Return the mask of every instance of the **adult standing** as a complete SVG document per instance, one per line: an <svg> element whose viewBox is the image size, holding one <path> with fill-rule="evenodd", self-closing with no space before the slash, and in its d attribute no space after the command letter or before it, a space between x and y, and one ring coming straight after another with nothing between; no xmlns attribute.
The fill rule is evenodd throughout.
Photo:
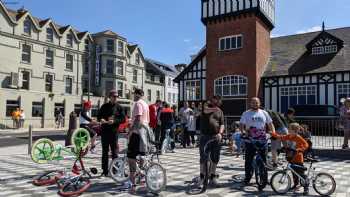
<svg viewBox="0 0 350 197"><path fill-rule="evenodd" d="M349 147L348 143L350 132L350 98L346 98L343 105L340 110L340 115L343 123L344 129L344 141L342 147L344 149L350 148Z"/></svg>
<svg viewBox="0 0 350 197"><path fill-rule="evenodd" d="M250 137L256 140L266 140L267 144L266 124L270 132L276 132L271 118L268 113L264 110L260 109L260 99L256 97L253 97L250 102L250 109L243 113L241 117L240 124L240 129L242 134ZM256 154L256 149L254 145L250 143L246 143L245 146L245 178L244 183L248 185L253 174L252 163L253 159ZM266 154L267 150L265 149L260 152L262 158L266 163ZM266 184L268 181L266 175ZM261 189L263 188L258 188Z"/></svg>
<svg viewBox="0 0 350 197"><path fill-rule="evenodd" d="M174 153L175 143L173 126L175 122L174 113L173 109L172 109L168 103L165 103L165 104L160 114L161 128L161 134L159 148L157 149L161 150L162 147L161 147L163 143L166 136L166 131L169 130L170 130L169 136L170 134L170 136L173 140L171 144L171 148Z"/></svg>
<svg viewBox="0 0 350 197"><path fill-rule="evenodd" d="M19 127L22 128L24 127L25 117L26 119L25 114L25 113L23 109L23 107L20 111L19 123Z"/></svg>
<svg viewBox="0 0 350 197"><path fill-rule="evenodd" d="M206 162L208 158L205 157L204 149L207 142L213 139L217 139L208 147L211 153L211 159L212 163L211 165L211 169L209 169L209 184L215 187L217 186L216 173L216 168L218 163L220 159L220 152L221 148L220 143L224 130L224 116L223 111L219 108L221 104L221 97L215 96L210 99L210 104L203 109L201 121L201 131L199 151L200 151L200 176L202 181L206 172L204 162Z"/></svg>
<svg viewBox="0 0 350 197"><path fill-rule="evenodd" d="M186 148L186 145L190 146L190 134L188 130L188 122L191 110L192 111L193 111L190 107L189 109L189 105L187 101L185 101L183 106L180 110L179 112L179 116L181 123L183 131L183 138L182 142L183 148Z"/></svg>
<svg viewBox="0 0 350 197"><path fill-rule="evenodd" d="M12 112L13 126L14 128L18 129L19 127L20 112L20 109L18 108L16 108L16 110Z"/></svg>
<svg viewBox="0 0 350 197"><path fill-rule="evenodd" d="M156 141L159 141L160 137L160 130L158 126L158 111L161 105L162 101L158 99L155 103L150 105L149 108L149 118L150 116L149 126L153 131L155 135Z"/></svg>
<svg viewBox="0 0 350 197"><path fill-rule="evenodd" d="M102 125L101 124L102 130L101 134L102 150L102 176L108 176L108 153L110 149L112 153L112 159L117 158L116 147L117 135L116 131L120 124L125 121L125 116L123 108L117 103L118 93L114 90L109 91L109 102L102 105L99 111L98 117L98 121L100 121Z"/></svg>
<svg viewBox="0 0 350 197"><path fill-rule="evenodd" d="M136 157L139 155L145 155L148 151L149 145L149 141L154 137L151 137L152 133L148 125L150 121L149 111L149 107L146 102L142 98L144 94L143 89L134 89L134 103L132 115L132 121L130 130L129 135L129 140L127 154L129 164L130 168L130 180L132 184L130 191L131 193L135 193L136 186L135 182L136 164Z"/></svg>

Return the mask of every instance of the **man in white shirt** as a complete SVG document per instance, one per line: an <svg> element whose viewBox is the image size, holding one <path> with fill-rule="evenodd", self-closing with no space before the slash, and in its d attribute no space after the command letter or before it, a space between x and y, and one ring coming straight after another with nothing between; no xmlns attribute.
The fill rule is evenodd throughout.
<svg viewBox="0 0 350 197"><path fill-rule="evenodd" d="M180 109L179 114L179 118L180 118L183 131L184 135L184 139L182 143L184 149L187 146L185 145L190 146L190 134L188 130L188 122L190 115L191 111L192 113L193 111L189 106L188 102L186 100L184 103L184 106Z"/></svg>
<svg viewBox="0 0 350 197"><path fill-rule="evenodd" d="M256 140L262 140L263 142L265 139L267 144L266 124L270 132L276 132L271 118L268 113L264 110L260 109L260 102L259 98L255 97L251 99L250 105L250 109L243 113L241 117L240 124L240 129L243 135L246 135ZM252 143L246 143L245 148L246 146L245 161L245 179L244 183L249 184L251 178L253 173L252 164L253 159L256 154L256 149ZM261 156L266 163L266 150L261 150ZM268 180L266 175L266 184ZM259 188L260 191L264 188Z"/></svg>

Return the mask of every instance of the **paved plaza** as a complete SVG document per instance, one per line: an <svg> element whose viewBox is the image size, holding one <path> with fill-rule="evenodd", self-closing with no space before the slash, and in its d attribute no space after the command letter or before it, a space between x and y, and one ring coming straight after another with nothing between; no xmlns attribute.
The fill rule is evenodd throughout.
<svg viewBox="0 0 350 197"><path fill-rule="evenodd" d="M24 146L11 147L12 153L6 152L6 148L0 148L0 196L8 197L27 196L57 196L57 186L47 186L39 187L31 185L31 181L34 176L47 170L60 169L71 166L72 161L64 161L59 164L44 164L40 165L32 162L29 156L25 154L26 150ZM166 169L168 182L166 190L161 193L160 196L174 197L177 196L187 196L186 191L188 188L185 182L198 175L199 170L198 161L198 151L196 148L188 149L182 149L178 148L175 153L168 153L161 156L161 163ZM244 168L243 163L243 159L228 155L224 147L222 151L221 161L218 167L218 171L220 175L219 181L222 187L215 189L210 189L204 194L199 196L223 197L226 196L274 196L274 194L268 185L264 192L259 192L255 186L242 187L240 184L232 182L232 176L243 173ZM350 161L321 158L321 162L316 164L317 171L322 171L330 173L335 177L337 184L336 194L332 195L341 197L350 196ZM117 184L110 178L102 178L97 176L92 179L92 186L81 196L132 196L124 191L120 191L121 186ZM96 167L100 170L100 157L101 149L99 148L97 154L89 154L85 160L86 167ZM137 191L137 196L142 196L151 195L146 193L144 188L139 187ZM288 196L301 196L301 193L289 193ZM314 196L317 194L310 188L310 196Z"/></svg>

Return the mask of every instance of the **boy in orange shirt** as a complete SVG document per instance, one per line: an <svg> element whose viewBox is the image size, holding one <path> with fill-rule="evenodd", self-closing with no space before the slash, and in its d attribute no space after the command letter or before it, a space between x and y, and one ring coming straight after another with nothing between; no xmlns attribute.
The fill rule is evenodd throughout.
<svg viewBox="0 0 350 197"><path fill-rule="evenodd" d="M278 138L282 141L289 141L294 143L295 145L295 150L296 152L292 159L289 161L291 164L295 164L296 165L292 165L293 170L298 173L301 177L306 178L304 165L304 160L303 153L308 147L308 143L298 134L300 131L300 125L297 123L293 123L289 124L289 130L288 128L289 134L287 135L279 135L275 133L272 133L272 137ZM297 186L299 183L299 179L297 175L293 174L294 185L293 188L297 188ZM309 188L308 184L304 185L304 193L302 194L307 195L308 193L308 186Z"/></svg>

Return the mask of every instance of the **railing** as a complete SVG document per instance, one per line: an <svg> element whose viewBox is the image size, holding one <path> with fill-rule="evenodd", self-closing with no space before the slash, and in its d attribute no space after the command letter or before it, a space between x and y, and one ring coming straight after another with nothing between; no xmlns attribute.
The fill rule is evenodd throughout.
<svg viewBox="0 0 350 197"><path fill-rule="evenodd" d="M316 117L298 117L295 119L299 122L297 123L308 125L309 129L310 133L311 131L313 147L319 149L340 149L343 143L343 140L344 132L340 122L339 117L320 117L314 116Z"/></svg>
<svg viewBox="0 0 350 197"><path fill-rule="evenodd" d="M316 117L297 117L296 119L299 124L304 124L308 126L311 133L312 137L313 148L322 149L340 149L343 143L344 132L338 117L331 116L329 117L320 117L314 116ZM230 129L234 122L240 120L240 116L225 116L225 132L226 136L224 137L229 137L228 134L231 129Z"/></svg>
<svg viewBox="0 0 350 197"><path fill-rule="evenodd" d="M56 119L44 119L40 117L36 118L25 119L24 122L17 121L19 122L14 121L12 118L10 118L0 119L0 130L22 129L27 130L28 130L29 126L30 124L31 126L32 124L33 128L61 128L68 127L69 119L67 118L61 120L60 122L56 121Z"/></svg>

